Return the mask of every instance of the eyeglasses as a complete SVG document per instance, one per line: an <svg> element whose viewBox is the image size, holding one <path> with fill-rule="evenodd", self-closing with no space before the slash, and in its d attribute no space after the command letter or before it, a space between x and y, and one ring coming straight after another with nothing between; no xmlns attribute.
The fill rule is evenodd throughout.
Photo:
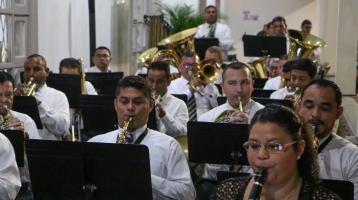
<svg viewBox="0 0 358 200"><path fill-rule="evenodd" d="M283 144L275 142L268 142L264 144L264 148L269 152L272 153L276 153L285 151L288 148L292 146L297 143L297 141L293 141L293 142ZM243 144L243 148L248 152L256 152L260 150L262 146L263 145L259 143L254 141L248 141Z"/></svg>
<svg viewBox="0 0 358 200"><path fill-rule="evenodd" d="M190 64L188 63L184 63L183 65L185 69L191 69L196 67L199 65L196 63Z"/></svg>
<svg viewBox="0 0 358 200"><path fill-rule="evenodd" d="M104 54L95 54L95 58L110 58L110 55Z"/></svg>
<svg viewBox="0 0 358 200"><path fill-rule="evenodd" d="M13 92L7 92L5 93L0 93L0 97L3 97L8 98L13 97L14 93L13 95Z"/></svg>

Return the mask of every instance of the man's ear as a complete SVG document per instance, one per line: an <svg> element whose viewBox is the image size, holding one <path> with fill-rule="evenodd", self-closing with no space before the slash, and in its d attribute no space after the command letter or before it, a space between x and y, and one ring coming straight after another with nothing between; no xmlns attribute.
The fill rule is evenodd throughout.
<svg viewBox="0 0 358 200"><path fill-rule="evenodd" d="M46 77L49 75L50 71L48 67L45 67Z"/></svg>
<svg viewBox="0 0 358 200"><path fill-rule="evenodd" d="M116 106L117 96L114 100L114 106L117 113L117 104Z"/></svg>
<svg viewBox="0 0 358 200"><path fill-rule="evenodd" d="M153 110L155 102L154 101L152 98L150 98L149 103L149 111L151 112Z"/></svg>
<svg viewBox="0 0 358 200"><path fill-rule="evenodd" d="M336 119L340 118L340 117L343 113L344 110L342 106L340 106L337 108L337 112Z"/></svg>

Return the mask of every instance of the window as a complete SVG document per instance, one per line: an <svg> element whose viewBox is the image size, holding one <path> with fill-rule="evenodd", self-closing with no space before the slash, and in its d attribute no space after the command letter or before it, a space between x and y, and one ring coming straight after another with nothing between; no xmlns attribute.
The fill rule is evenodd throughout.
<svg viewBox="0 0 358 200"><path fill-rule="evenodd" d="M29 26L28 24L30 15L29 12L29 0L0 0L0 69L9 68L19 66L19 63L23 63L28 53L28 49Z"/></svg>

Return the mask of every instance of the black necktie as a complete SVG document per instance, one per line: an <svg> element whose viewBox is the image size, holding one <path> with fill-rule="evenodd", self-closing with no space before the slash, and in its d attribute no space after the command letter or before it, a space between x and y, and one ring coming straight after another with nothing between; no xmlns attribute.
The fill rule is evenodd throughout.
<svg viewBox="0 0 358 200"><path fill-rule="evenodd" d="M129 133L126 133L125 138L125 143L128 144L132 144L133 140L133 134Z"/></svg>

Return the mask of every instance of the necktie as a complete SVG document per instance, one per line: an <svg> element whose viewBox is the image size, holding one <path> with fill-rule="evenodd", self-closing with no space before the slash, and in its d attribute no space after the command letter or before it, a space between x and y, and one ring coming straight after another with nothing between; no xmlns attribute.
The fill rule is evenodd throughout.
<svg viewBox="0 0 358 200"><path fill-rule="evenodd" d="M197 119L197 113L196 104L195 97L194 93L191 97L190 99L189 97L188 103L189 119L189 121L196 121Z"/></svg>
<svg viewBox="0 0 358 200"><path fill-rule="evenodd" d="M209 24L209 32L208 37L210 38L214 38L215 37L215 33L216 25L215 24L211 24L210 26Z"/></svg>
<svg viewBox="0 0 358 200"><path fill-rule="evenodd" d="M133 140L133 135L131 133L127 133L125 136L125 143L128 144L132 144Z"/></svg>

